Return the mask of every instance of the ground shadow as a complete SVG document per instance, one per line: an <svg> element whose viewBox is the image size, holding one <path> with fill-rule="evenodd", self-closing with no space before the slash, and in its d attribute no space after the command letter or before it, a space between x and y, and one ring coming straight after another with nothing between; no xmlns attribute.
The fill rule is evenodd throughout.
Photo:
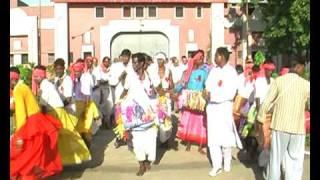
<svg viewBox="0 0 320 180"><path fill-rule="evenodd" d="M171 115L172 124L173 128L172 129L172 133L170 137L167 142L163 143L162 143L158 140L157 139L157 144L156 159L153 164L155 165L159 165L161 160L166 152L166 151L170 150L174 150L177 151L178 149L178 141L176 140L176 136L178 129L178 119L175 115Z"/></svg>
<svg viewBox="0 0 320 180"><path fill-rule="evenodd" d="M249 155L249 152L248 154L247 149L244 143L244 148L238 152L237 157L242 164L247 168L251 168L254 173L255 177L256 180L264 180L263 175L263 168L258 166L258 152L254 153L254 155Z"/></svg>
<svg viewBox="0 0 320 180"><path fill-rule="evenodd" d="M97 134L93 136L93 139L90 150L91 154L91 160L78 165L65 166L63 172L60 174L48 178L45 180L54 180L73 179L82 177L83 174L86 169L90 168L94 168L99 166L103 163L105 155L104 154L105 150L113 139L115 138L115 136L112 130L106 130L105 128L101 127Z"/></svg>

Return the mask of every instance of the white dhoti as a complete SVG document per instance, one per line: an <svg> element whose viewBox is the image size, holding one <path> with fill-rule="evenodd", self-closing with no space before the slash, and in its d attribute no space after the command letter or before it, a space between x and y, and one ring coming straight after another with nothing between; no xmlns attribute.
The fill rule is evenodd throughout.
<svg viewBox="0 0 320 180"><path fill-rule="evenodd" d="M157 133L157 129L152 127L145 131L132 131L132 137L133 135L132 143L133 141L134 152L138 161L143 161L145 160L154 161L156 157L156 145ZM146 156L148 156L148 159L146 159Z"/></svg>
<svg viewBox="0 0 320 180"><path fill-rule="evenodd" d="M217 169L221 168L222 164L222 157L224 160L224 165L225 169L230 169L231 163L231 147L237 147L242 149L242 145L235 126L234 121L232 114L232 110L233 104L231 101L226 101L226 102L215 104L214 103L208 104L206 111L207 111L207 124L208 140L208 144L210 151L211 158L213 165L213 169Z"/></svg>

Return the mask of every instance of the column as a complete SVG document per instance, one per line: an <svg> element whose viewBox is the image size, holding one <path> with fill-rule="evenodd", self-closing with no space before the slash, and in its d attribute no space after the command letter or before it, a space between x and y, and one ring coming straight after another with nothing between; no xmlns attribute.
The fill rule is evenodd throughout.
<svg viewBox="0 0 320 180"><path fill-rule="evenodd" d="M224 22L223 24L224 18L224 3L220 2L218 3L211 3L211 37L212 35L211 42L211 52L212 62L214 62L215 53L217 48L221 46L224 46Z"/></svg>
<svg viewBox="0 0 320 180"><path fill-rule="evenodd" d="M69 60L69 58L68 51L69 53L68 44L68 8L67 3L55 3L54 6L55 25L54 36L54 44L55 58L62 58L64 59L66 64L68 64Z"/></svg>

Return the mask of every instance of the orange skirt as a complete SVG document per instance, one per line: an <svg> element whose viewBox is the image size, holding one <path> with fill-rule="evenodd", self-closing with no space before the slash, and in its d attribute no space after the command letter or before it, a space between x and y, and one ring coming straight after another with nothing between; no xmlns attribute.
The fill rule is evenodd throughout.
<svg viewBox="0 0 320 180"><path fill-rule="evenodd" d="M38 113L31 116L27 119L25 124L14 134L10 142L10 178L18 177L22 179L29 179L36 178L39 171L42 178L56 174L62 171L62 165L60 156L58 152L58 147L57 145L59 129L61 128L61 124L58 120L47 114Z"/></svg>

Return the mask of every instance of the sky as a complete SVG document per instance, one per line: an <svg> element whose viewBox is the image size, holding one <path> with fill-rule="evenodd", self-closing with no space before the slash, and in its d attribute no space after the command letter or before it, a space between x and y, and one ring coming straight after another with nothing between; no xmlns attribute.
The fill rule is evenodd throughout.
<svg viewBox="0 0 320 180"><path fill-rule="evenodd" d="M41 5L46 5L50 3L50 0L21 0L21 1L26 3L27 4L31 6L36 6L40 3L38 2L41 1Z"/></svg>

